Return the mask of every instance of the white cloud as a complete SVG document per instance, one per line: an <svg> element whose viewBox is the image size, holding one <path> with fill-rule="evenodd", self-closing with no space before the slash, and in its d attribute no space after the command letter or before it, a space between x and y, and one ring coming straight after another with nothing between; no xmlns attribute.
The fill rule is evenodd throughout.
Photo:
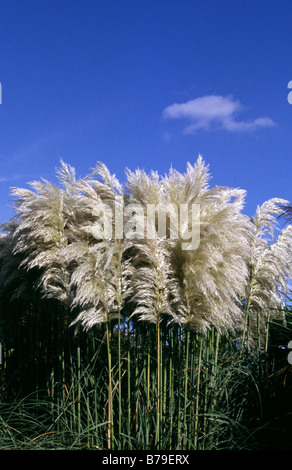
<svg viewBox="0 0 292 470"><path fill-rule="evenodd" d="M5 177L0 177L0 183L4 183L16 180L21 178L21 175L16 174L16 175Z"/></svg>
<svg viewBox="0 0 292 470"><path fill-rule="evenodd" d="M230 131L250 131L264 127L270 127L275 125L274 121L267 117L261 117L251 121L237 121L234 116L243 109L242 105L231 97L225 97L218 95L207 95L189 101L185 103L175 103L165 108L162 115L166 119L186 119L190 121L190 124L184 128L184 133L193 133L200 129L207 130L214 127L221 128Z"/></svg>

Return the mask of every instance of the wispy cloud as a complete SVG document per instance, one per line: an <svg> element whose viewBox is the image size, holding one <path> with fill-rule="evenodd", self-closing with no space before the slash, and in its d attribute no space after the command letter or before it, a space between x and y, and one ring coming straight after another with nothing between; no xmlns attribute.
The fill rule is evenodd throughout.
<svg viewBox="0 0 292 470"><path fill-rule="evenodd" d="M0 183L4 183L9 182L20 179L23 176L19 174L16 174L16 175L0 177Z"/></svg>
<svg viewBox="0 0 292 470"><path fill-rule="evenodd" d="M207 130L215 128L220 128L228 131L235 132L252 131L260 128L276 126L276 124L273 120L267 117L260 117L254 120L248 121L244 121L236 120L236 116L243 108L239 101L234 100L232 97L225 97L218 95L209 95L197 98L184 103L175 103L165 108L163 112L164 119L185 119L189 121L189 125L184 128L184 133L194 133L200 129Z"/></svg>

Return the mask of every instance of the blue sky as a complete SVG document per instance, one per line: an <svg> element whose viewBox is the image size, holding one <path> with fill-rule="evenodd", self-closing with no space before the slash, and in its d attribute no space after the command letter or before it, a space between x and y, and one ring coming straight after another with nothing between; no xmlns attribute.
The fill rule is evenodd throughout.
<svg viewBox="0 0 292 470"><path fill-rule="evenodd" d="M292 106L288 101L288 84L292 77L292 2L287 0L84 0L0 0L0 80L2 87L2 103L0 107L0 222L7 220L14 212L8 207L10 186L26 187L28 181L44 178L54 181L60 158L75 167L78 176L83 176L100 160L124 182L124 168L156 170L163 175L172 166L183 173L187 162L194 163L201 153L212 174L211 185L223 185L245 189L247 193L245 212L252 217L257 206L270 197L279 197L292 200L291 182L292 178Z"/></svg>

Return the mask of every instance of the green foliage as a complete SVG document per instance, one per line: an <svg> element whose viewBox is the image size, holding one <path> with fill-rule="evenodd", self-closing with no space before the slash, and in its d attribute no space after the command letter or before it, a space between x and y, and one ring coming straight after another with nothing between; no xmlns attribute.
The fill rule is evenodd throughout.
<svg viewBox="0 0 292 470"><path fill-rule="evenodd" d="M279 444L274 437L283 434L280 448L287 446L286 435L289 430L287 420L292 409L287 399L291 385L283 386L277 367L282 363L272 355L252 356L235 351L232 343L213 330L206 335L193 332L189 334L188 350L183 330L175 326L163 328L161 336L161 391L157 387L157 352L154 347L156 335L155 326L130 325L130 329L124 324L120 352L118 348L118 330L114 328L112 334L112 408L111 449L150 449L175 450L260 449ZM81 335L72 346L71 355L55 368L46 388L40 388L23 398L1 400L0 411L0 449L108 449L108 412L107 408L109 393L105 328L90 335ZM157 399L161 404L159 419L159 440L157 440ZM33 370L37 365L34 360L26 374L31 378ZM282 397L286 397L286 409L281 408ZM287 367L282 376L290 374ZM21 363L15 373L20 374ZM9 360L5 365L9 371ZM275 408L271 414L271 403ZM121 372L119 381L119 367Z"/></svg>

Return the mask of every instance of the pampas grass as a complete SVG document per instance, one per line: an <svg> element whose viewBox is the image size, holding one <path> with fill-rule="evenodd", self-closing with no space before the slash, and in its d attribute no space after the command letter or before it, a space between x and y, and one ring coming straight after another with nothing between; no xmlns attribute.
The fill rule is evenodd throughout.
<svg viewBox="0 0 292 470"><path fill-rule="evenodd" d="M285 204L287 201L278 198L274 198L265 202L262 206L258 206L256 213L252 221L252 226L251 255L249 261L249 281L247 285L245 298L246 312L246 317L245 328L243 334L243 343L246 335L247 347L249 341L256 341L260 349L266 337L266 330L271 319L281 316L284 306L284 296L287 292L287 281L291 276L291 256L292 252L291 237L291 226L289 225L280 232L277 238L275 238L275 231L279 230L277 218L282 212L281 205Z"/></svg>
<svg viewBox="0 0 292 470"><path fill-rule="evenodd" d="M246 191L237 188L211 187L209 169L200 155L194 165L188 164L184 174L172 169L164 177L153 171L148 175L142 170L126 171L127 181L123 187L100 161L84 178L76 179L75 169L62 161L56 172L57 182L31 182L30 189L12 188L15 216L3 225L0 241L0 285L1 321L6 337L3 347L4 367L2 371L2 443L8 448L55 447L109 449L174 449L253 448L255 427L261 419L261 398L256 379L261 381L269 367L258 367L261 355L269 353L269 343L275 322L286 323L285 297L291 275L292 233L291 224L280 230L277 220L289 202L279 198L272 199L259 206L252 220L243 214ZM27 411L28 427L23 430L10 408L14 400L24 400L31 392L37 405L45 404L38 416L48 431L33 426L34 414ZM112 217L112 238L100 233L100 207L106 207ZM187 249L194 223L198 229L199 241L193 249ZM164 227L154 211L150 222L147 216L152 208L164 208ZM199 215L193 211L194 204L200 208ZM124 230L117 224L122 221Z"/></svg>

